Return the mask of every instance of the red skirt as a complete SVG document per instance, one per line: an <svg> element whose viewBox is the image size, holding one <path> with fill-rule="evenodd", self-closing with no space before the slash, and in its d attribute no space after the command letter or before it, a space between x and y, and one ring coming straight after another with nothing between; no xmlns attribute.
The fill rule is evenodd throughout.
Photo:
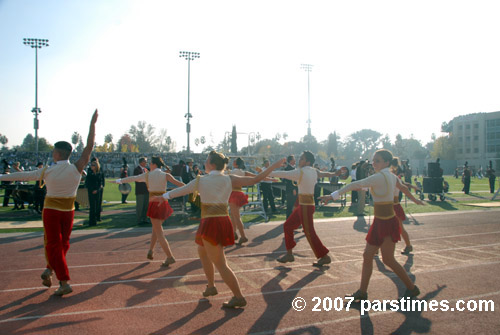
<svg viewBox="0 0 500 335"><path fill-rule="evenodd" d="M220 217L216 217L202 218L200 225L196 234L195 242L203 247L204 240L207 241L213 245L218 245L227 246L235 244L234 233L232 223L229 216L222 216Z"/></svg>
<svg viewBox="0 0 500 335"><path fill-rule="evenodd" d="M393 218L387 219L382 219L375 217L373 224L371 225L368 233L366 237L366 241L371 245L381 246L386 236L390 236L393 242L395 243L401 240L400 235L401 231L398 218L395 215Z"/></svg>
<svg viewBox="0 0 500 335"><path fill-rule="evenodd" d="M236 204L239 207L241 207L247 204L248 204L248 195L240 191L232 191L228 202L232 204Z"/></svg>
<svg viewBox="0 0 500 335"><path fill-rule="evenodd" d="M173 212L173 210L170 205L168 201L159 202L155 201L150 201L149 204L147 212L147 216L153 219L164 220L166 220Z"/></svg>
<svg viewBox="0 0 500 335"><path fill-rule="evenodd" d="M398 204L394 204L394 211L397 218L402 221L402 222L406 220L406 216L404 211L401 205L402 204L396 203Z"/></svg>

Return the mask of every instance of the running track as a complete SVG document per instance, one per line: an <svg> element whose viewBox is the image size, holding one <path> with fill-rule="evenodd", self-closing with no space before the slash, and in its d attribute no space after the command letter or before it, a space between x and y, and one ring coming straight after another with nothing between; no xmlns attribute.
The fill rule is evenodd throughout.
<svg viewBox="0 0 500 335"><path fill-rule="evenodd" d="M168 270L159 268L164 256L158 245L155 251L155 260L150 262L146 258L151 230L145 228L105 231L74 231L68 258L74 293L62 297L51 296L57 285L47 289L41 285L40 275L44 268L43 237L40 233L0 234L0 284L0 334L166 334L390 334L500 334L500 210L411 215L405 226L416 250L409 256L398 255L403 244L397 244L398 258L421 289L420 298L427 301L448 299L452 305L458 300L492 300L495 304L495 312L431 312L372 311L362 316L359 307L339 310L313 312L313 297L338 299L358 288L368 218L317 220L316 228L325 245L330 249L333 262L322 270L311 266L314 256L301 231L297 232L296 261L285 267L274 261L285 252L281 223L254 224L248 231L250 241L247 246L226 248L229 264L237 274L248 303L245 309L227 310L221 308L222 302L230 299L231 293L217 275L219 295L208 299L200 299L206 284L194 243L194 229L168 229L166 234L177 260ZM397 299L404 291L401 282L385 269L381 261L377 257L369 290L369 300ZM292 299L303 297L308 305L299 313L292 308Z"/></svg>

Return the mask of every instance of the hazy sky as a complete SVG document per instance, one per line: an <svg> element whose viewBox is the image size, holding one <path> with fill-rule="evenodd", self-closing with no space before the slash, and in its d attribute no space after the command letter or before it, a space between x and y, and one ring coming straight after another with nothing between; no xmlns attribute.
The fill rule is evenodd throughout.
<svg viewBox="0 0 500 335"><path fill-rule="evenodd" d="M286 131L290 140L300 140L307 132L307 73L299 67L301 63L314 64L310 79L312 134L321 142L334 130L343 138L358 130L369 128L390 136L393 142L397 133L428 142L433 132L439 136L441 123L459 115L500 110L500 20L500 1L372 1L239 1L95 0L75 1L0 0L0 132L9 138L8 146L18 145L28 133L34 133L32 109L35 101L35 51L21 43L24 37L49 39L50 46L39 50L39 106L41 110L39 135L53 143L60 139L69 141L74 130L86 136L92 111L99 107L100 115L97 127L97 144L103 144L105 134L112 133L115 141L133 125L142 120L164 129L177 143L177 151L186 145L187 79L187 61L179 57L179 51L199 51L202 57L191 62L191 149L199 153L203 147L194 145L194 139L203 136L217 144L235 123L240 133L260 132L265 139ZM248 135L240 134L239 147L246 145Z"/></svg>

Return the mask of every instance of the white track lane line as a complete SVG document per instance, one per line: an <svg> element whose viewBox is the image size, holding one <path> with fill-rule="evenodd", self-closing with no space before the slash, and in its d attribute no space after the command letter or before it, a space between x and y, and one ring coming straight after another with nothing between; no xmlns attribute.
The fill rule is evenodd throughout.
<svg viewBox="0 0 500 335"><path fill-rule="evenodd" d="M136 309L155 308L175 305L188 304L194 304L198 303L200 299L195 300L170 302L161 304L145 305L105 309L87 310L74 312L36 315L27 317L13 318L0 320L0 323L12 322L47 318L67 316L92 314L99 313L103 313L132 310ZM292 292L336 286L357 283L360 281L351 281L338 283L326 284L314 286L301 287L285 290L262 292L247 294L246 297L270 295ZM428 271L416 272L419 273L431 273L465 268L470 267L496 264L500 264L500 261L496 262L493 262L481 264L477 264L466 266L460 266L449 268L442 268ZM500 294L500 291L493 292L467 297L451 299L447 299L450 301L475 299L475 298L491 296ZM359 319L360 315L354 317L346 318L313 324L310 325L322 325ZM223 297L212 298L212 300L227 300L231 296L221 296ZM396 313L391 311L389 312L381 312L371 313L370 317L380 314ZM303 325L292 328L291 330L310 326L309 325ZM371 279L376 281L385 279L385 277ZM254 334L273 334L268 332ZM280 332L289 331L288 328L280 331ZM275 333L277 330L273 330Z"/></svg>

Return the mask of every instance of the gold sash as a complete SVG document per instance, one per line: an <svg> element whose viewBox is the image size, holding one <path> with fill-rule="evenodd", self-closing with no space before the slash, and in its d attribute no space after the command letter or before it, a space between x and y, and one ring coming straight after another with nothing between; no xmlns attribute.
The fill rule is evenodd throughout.
<svg viewBox="0 0 500 335"><path fill-rule="evenodd" d="M150 191L149 194L149 198L151 198L157 196L161 196L165 193L160 191L154 192L156 191Z"/></svg>
<svg viewBox="0 0 500 335"><path fill-rule="evenodd" d="M394 196L394 204L399 204L400 203L399 200L399 196Z"/></svg>
<svg viewBox="0 0 500 335"><path fill-rule="evenodd" d="M74 210L74 203L76 199L76 197L45 197L44 206L45 207L43 208L52 209L63 211L70 211Z"/></svg>
<svg viewBox="0 0 500 335"><path fill-rule="evenodd" d="M299 194L299 204L304 205L315 205L314 199L314 195L312 194Z"/></svg>
<svg viewBox="0 0 500 335"><path fill-rule="evenodd" d="M374 203L374 216L381 219L389 219L395 216L394 207L394 203L392 202L377 202L379 203Z"/></svg>
<svg viewBox="0 0 500 335"><path fill-rule="evenodd" d="M208 204L202 203L201 206L201 218L218 217L228 216L229 214L228 209L228 205L225 203Z"/></svg>

